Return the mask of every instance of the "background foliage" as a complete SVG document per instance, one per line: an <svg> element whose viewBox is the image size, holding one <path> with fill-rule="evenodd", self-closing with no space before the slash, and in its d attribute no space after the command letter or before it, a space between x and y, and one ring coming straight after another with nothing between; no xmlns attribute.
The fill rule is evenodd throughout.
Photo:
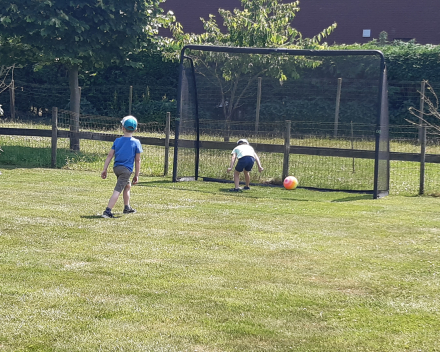
<svg viewBox="0 0 440 352"><path fill-rule="evenodd" d="M143 51L133 56L133 61L143 64L143 67L112 66L104 69L97 69L81 72L79 78L83 93L81 102L83 113L116 116L125 115L128 111L129 85L133 86L133 112L144 122L165 120L164 111L174 112L176 105L176 93L178 78L178 63L174 61L164 61L160 52L151 53ZM384 53L387 66L389 85L389 104L390 124L407 125L406 119L411 118L407 108L412 106L419 107L419 92L421 80L428 80L435 90L440 82L440 46L418 44L414 42L398 42L384 43L374 40L366 44L340 45L328 46L332 50L353 50L360 49L380 50ZM63 66L55 64L36 70L34 65L28 64L15 69L14 78L18 83L16 103L20 118L29 117L33 119L48 117L53 106L64 108L68 105L67 71ZM314 101L313 96L305 100L303 99L281 105L273 104L265 104L261 106L262 114L278 112L278 116L288 116L299 111L305 118L312 119L330 108L325 102ZM317 68L306 68L299 74L303 78L318 78L321 70L332 70L332 64L328 62ZM0 101L7 117L9 110L9 93L5 90L0 96ZM362 75L362 70L357 71L354 64L353 76ZM363 107L359 106L359 113L363 112ZM351 93L345 90L344 94ZM337 72L332 73L337 77ZM344 90L349 88L344 85Z"/></svg>

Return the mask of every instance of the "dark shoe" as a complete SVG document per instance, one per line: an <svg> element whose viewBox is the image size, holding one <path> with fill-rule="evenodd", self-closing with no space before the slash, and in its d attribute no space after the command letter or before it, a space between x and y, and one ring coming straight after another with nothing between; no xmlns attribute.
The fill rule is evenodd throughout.
<svg viewBox="0 0 440 352"><path fill-rule="evenodd" d="M126 207L125 206L123 212L124 214L135 213L136 211L136 210L130 206Z"/></svg>
<svg viewBox="0 0 440 352"><path fill-rule="evenodd" d="M250 190L250 187L248 186L246 186L242 189L246 190Z"/></svg>
<svg viewBox="0 0 440 352"><path fill-rule="evenodd" d="M233 188L228 191L232 192L241 192L243 191L239 188Z"/></svg>
<svg viewBox="0 0 440 352"><path fill-rule="evenodd" d="M103 218L113 218L115 217L114 214L110 211L104 211L102 215Z"/></svg>

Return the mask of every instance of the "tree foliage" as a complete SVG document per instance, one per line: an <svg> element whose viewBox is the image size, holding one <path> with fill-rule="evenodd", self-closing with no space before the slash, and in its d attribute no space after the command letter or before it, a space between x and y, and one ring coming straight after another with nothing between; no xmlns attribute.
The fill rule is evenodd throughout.
<svg viewBox="0 0 440 352"><path fill-rule="evenodd" d="M390 42L377 40L373 40L364 44L336 45L331 46L330 49L335 50L379 50L383 52L387 68L387 73L389 81L416 81L429 80L433 82L440 82L440 45L423 44L419 44L414 41L407 42L397 41Z"/></svg>
<svg viewBox="0 0 440 352"><path fill-rule="evenodd" d="M440 108L439 99L435 91L429 82L425 81L426 88L424 92L419 92L421 98L424 102L424 106L423 111L411 106L408 111L413 115L414 119L412 120L407 119L408 122L414 125L424 125L430 128L432 132L439 136L440 132Z"/></svg>
<svg viewBox="0 0 440 352"><path fill-rule="evenodd" d="M162 9L158 6L165 0L138 0L130 1L108 0L11 0L0 6L0 36L9 40L15 40L22 44L30 47L35 55L34 60L42 64L57 62L66 65L69 71L70 101L71 109L76 117L76 124L72 129L77 133L79 112L78 70L106 66L114 63L131 65L130 55L158 43L158 31L160 27L168 25L171 20L171 16L162 14ZM79 150L79 142L71 142L71 148Z"/></svg>
<svg viewBox="0 0 440 352"><path fill-rule="evenodd" d="M27 45L37 50L38 54L35 58L43 62L60 62L70 66L78 65L84 68L92 66L100 67L116 62L129 62L129 55L135 51L149 47L156 38L159 28L168 24L170 20L169 16L163 15L159 4L164 0L143 0L129 1L109 0L92 2L88 0L12 0L0 8L0 32L4 38L17 38L23 45Z"/></svg>
<svg viewBox="0 0 440 352"><path fill-rule="evenodd" d="M321 43L336 27L336 22L311 38L304 38L302 34L291 25L299 9L299 1L288 3L283 3L279 0L241 0L242 9L236 9L232 12L222 9L218 10L226 30L222 30L217 23L215 16L211 14L207 20L201 18L205 30L203 34L184 33L183 28L177 23L172 26L173 40L172 45L174 54L178 53L183 46L190 44L217 45L221 46L298 49L321 49L326 47L326 43ZM289 78L295 78L299 77L298 68L303 67L312 67L318 65L316 61L297 56L277 55L236 55L229 53L199 52L188 53L192 58L199 73L203 75L219 88L220 99L226 123L230 121L235 110L240 106L240 102L251 85L261 76L268 76L277 78L281 82Z"/></svg>
<svg viewBox="0 0 440 352"><path fill-rule="evenodd" d="M22 44L17 37L7 38L0 34L0 94L9 88L12 84L14 77L14 73L16 65L24 64L30 58L34 56L34 50L28 45ZM2 112L0 116L3 116L3 109Z"/></svg>
<svg viewBox="0 0 440 352"><path fill-rule="evenodd" d="M242 9L235 9L233 12L219 8L218 12L223 19L223 24L226 29L225 33L218 25L214 14L210 14L208 20L201 18L206 32L199 35L184 32L179 22L171 26L174 38L174 44L180 47L186 44L206 44L243 47L278 48L300 49L309 48L318 49L322 40L332 33L336 26L336 22L311 38L304 38L302 34L291 25L299 10L299 1L288 3L283 3L279 0L241 0Z"/></svg>

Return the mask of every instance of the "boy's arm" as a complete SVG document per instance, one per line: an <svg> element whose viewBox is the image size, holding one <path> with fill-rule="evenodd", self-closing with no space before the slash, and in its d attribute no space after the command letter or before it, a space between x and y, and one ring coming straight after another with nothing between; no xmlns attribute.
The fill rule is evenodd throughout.
<svg viewBox="0 0 440 352"><path fill-rule="evenodd" d="M262 166L259 158L257 154L255 153L254 152L254 157L257 163L258 168L259 172L262 172L264 170Z"/></svg>
<svg viewBox="0 0 440 352"><path fill-rule="evenodd" d="M138 183L139 174L140 172L140 168L141 162L140 153L137 153L135 157L135 174L133 178L132 183L134 184Z"/></svg>
<svg viewBox="0 0 440 352"><path fill-rule="evenodd" d="M236 158L236 154L234 154L236 153L232 154L230 165L230 167L226 170L229 172L231 171L234 165Z"/></svg>
<svg viewBox="0 0 440 352"><path fill-rule="evenodd" d="M107 175L107 170L110 163L115 153L115 150L113 149L112 148L109 152L107 157L105 161L103 170L101 174L101 177L104 179L106 179Z"/></svg>

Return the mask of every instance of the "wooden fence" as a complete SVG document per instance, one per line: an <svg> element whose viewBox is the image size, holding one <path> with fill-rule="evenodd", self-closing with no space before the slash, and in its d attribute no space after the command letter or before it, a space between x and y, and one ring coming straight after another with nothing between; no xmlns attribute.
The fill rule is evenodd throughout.
<svg viewBox="0 0 440 352"><path fill-rule="evenodd" d="M368 159L375 159L375 150L362 150L338 148L294 146L290 145L290 135L286 133L283 145L265 144L255 144L256 149L260 152L275 153L279 153L284 155L283 164L283 179L288 175L289 155L294 154ZM52 130L12 128L4 128L0 127L0 135L12 135L46 137L51 138L51 167L56 168L57 152L57 142L59 138L71 138L81 140L92 140L113 142L117 136L110 134L94 132L75 132L58 129L58 117L57 108L54 107L52 117ZM390 160L395 161L407 161L420 163L420 182L419 193L424 194L425 172L425 167L426 163L440 164L440 154L425 154L426 140L426 129L423 130L420 146L420 153L412 153L390 152ZM165 133L165 138L143 137L137 137L143 145L161 146L165 148L164 175L168 175L169 165L169 148L175 146L175 141L170 135L170 113L167 113ZM230 151L237 145L232 142L206 141L200 141L198 146L202 149L226 150ZM179 140L179 146L186 148L195 148L195 141ZM290 131L290 121L286 121L286 126L285 131Z"/></svg>

